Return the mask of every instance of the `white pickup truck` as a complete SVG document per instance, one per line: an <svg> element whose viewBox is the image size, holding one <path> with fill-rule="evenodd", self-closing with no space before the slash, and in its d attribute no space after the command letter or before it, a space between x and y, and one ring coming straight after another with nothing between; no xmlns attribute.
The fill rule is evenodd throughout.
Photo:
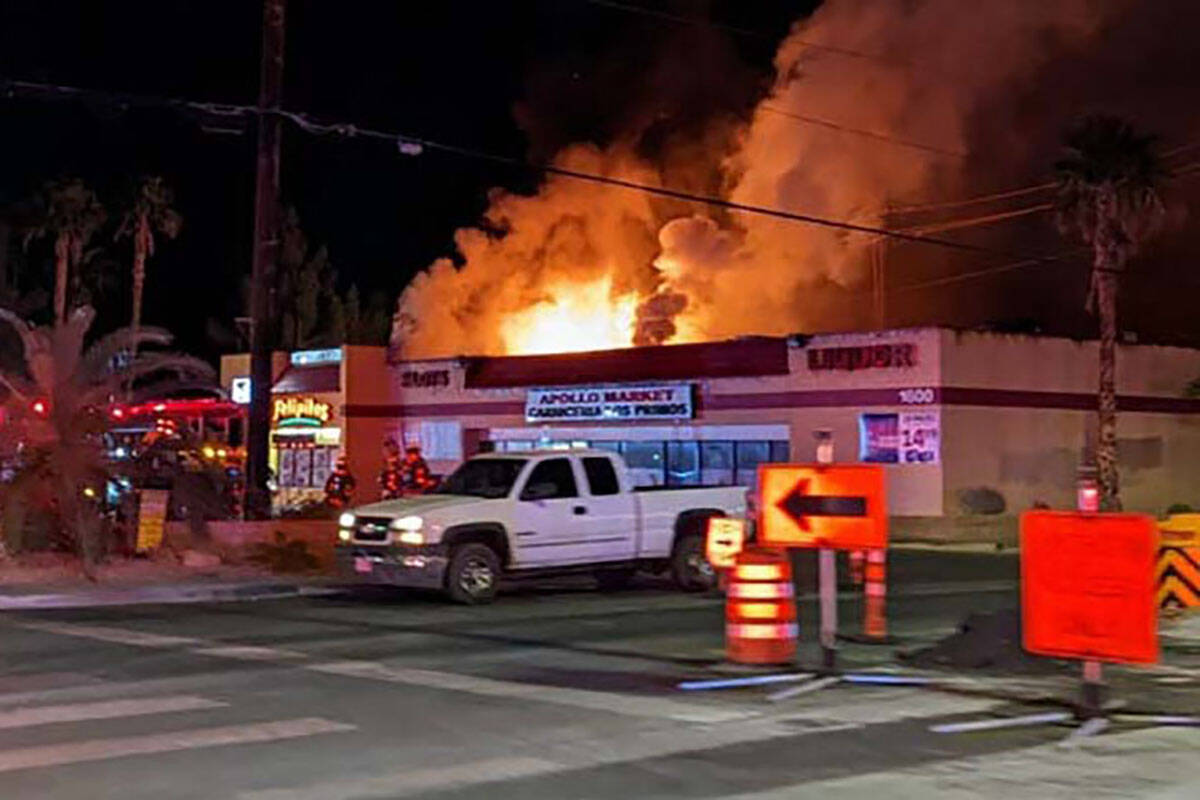
<svg viewBox="0 0 1200 800"><path fill-rule="evenodd" d="M602 588L616 588L627 582L638 569L669 571L680 589L695 591L712 587L715 577L704 556L704 536L708 517L743 515L746 491L742 487L634 488L622 458L610 451L576 450L481 455L465 461L432 494L373 503L342 514L339 523L337 553L341 573L358 581L443 590L458 602L479 604L493 601L500 577L575 571L594 572Z"/></svg>

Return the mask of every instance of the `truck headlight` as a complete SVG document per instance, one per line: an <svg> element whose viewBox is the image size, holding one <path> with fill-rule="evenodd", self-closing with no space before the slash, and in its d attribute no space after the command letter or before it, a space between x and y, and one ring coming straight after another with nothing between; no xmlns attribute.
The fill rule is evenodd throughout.
<svg viewBox="0 0 1200 800"><path fill-rule="evenodd" d="M411 532L420 531L423 527L423 519L419 516L407 516L396 519L391 522L391 527L396 530Z"/></svg>
<svg viewBox="0 0 1200 800"><path fill-rule="evenodd" d="M343 542L347 542L351 540L352 536L352 531L347 528L341 528L338 532L338 539Z"/></svg>
<svg viewBox="0 0 1200 800"><path fill-rule="evenodd" d="M396 540L402 544L408 545L419 546L425 544L425 537L423 533L416 531L407 531L399 533Z"/></svg>
<svg viewBox="0 0 1200 800"><path fill-rule="evenodd" d="M340 515L339 520L339 526L343 528L353 528L356 520L354 513L347 512Z"/></svg>

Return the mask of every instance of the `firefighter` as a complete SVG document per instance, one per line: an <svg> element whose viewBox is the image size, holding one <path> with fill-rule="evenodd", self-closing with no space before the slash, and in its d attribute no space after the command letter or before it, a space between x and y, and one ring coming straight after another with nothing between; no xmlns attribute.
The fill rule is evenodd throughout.
<svg viewBox="0 0 1200 800"><path fill-rule="evenodd" d="M404 466L401 460L399 448L394 440L389 439L385 442L384 451L384 465L379 477L380 492L383 499L394 499L402 496L404 489Z"/></svg>
<svg viewBox="0 0 1200 800"><path fill-rule="evenodd" d="M412 444L407 447L403 468L403 486L405 491L412 493L424 493L435 487L436 483L431 474L427 463L421 454L421 450L418 445Z"/></svg>
<svg viewBox="0 0 1200 800"><path fill-rule="evenodd" d="M325 501L328 506L335 509L346 508L351 502L356 486L356 481L348 470L347 461L345 455L340 455L336 460L334 469L329 476L325 486Z"/></svg>

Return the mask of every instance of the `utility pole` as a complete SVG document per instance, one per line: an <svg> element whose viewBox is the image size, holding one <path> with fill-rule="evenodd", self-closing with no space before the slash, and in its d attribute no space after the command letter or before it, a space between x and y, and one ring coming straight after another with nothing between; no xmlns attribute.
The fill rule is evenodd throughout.
<svg viewBox="0 0 1200 800"><path fill-rule="evenodd" d="M259 100L254 235L251 283L251 396L247 443L246 515L250 519L266 519L270 512L270 496L267 484L269 461L270 394L273 380L272 355L273 288L279 241L278 221L279 165L281 120L278 112L281 106L285 34L285 0L264 0L264 7Z"/></svg>

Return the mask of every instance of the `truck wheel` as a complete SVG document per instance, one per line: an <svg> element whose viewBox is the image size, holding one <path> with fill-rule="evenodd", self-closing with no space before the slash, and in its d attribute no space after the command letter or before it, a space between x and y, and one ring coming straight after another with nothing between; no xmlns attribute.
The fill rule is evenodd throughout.
<svg viewBox="0 0 1200 800"><path fill-rule="evenodd" d="M619 568L596 571L595 576L599 590L603 592L617 591L626 588L632 580L636 572L634 568Z"/></svg>
<svg viewBox="0 0 1200 800"><path fill-rule="evenodd" d="M703 538L697 534L689 534L680 537L676 542L671 558L671 568L672 576L677 587L684 591L691 592L707 591L713 589L717 582L716 572L705 557Z"/></svg>
<svg viewBox="0 0 1200 800"><path fill-rule="evenodd" d="M450 597L457 602L472 605L488 604L494 601L501 570L500 560L496 553L488 546L476 543L469 543L454 549L451 555L446 576L446 590Z"/></svg>

